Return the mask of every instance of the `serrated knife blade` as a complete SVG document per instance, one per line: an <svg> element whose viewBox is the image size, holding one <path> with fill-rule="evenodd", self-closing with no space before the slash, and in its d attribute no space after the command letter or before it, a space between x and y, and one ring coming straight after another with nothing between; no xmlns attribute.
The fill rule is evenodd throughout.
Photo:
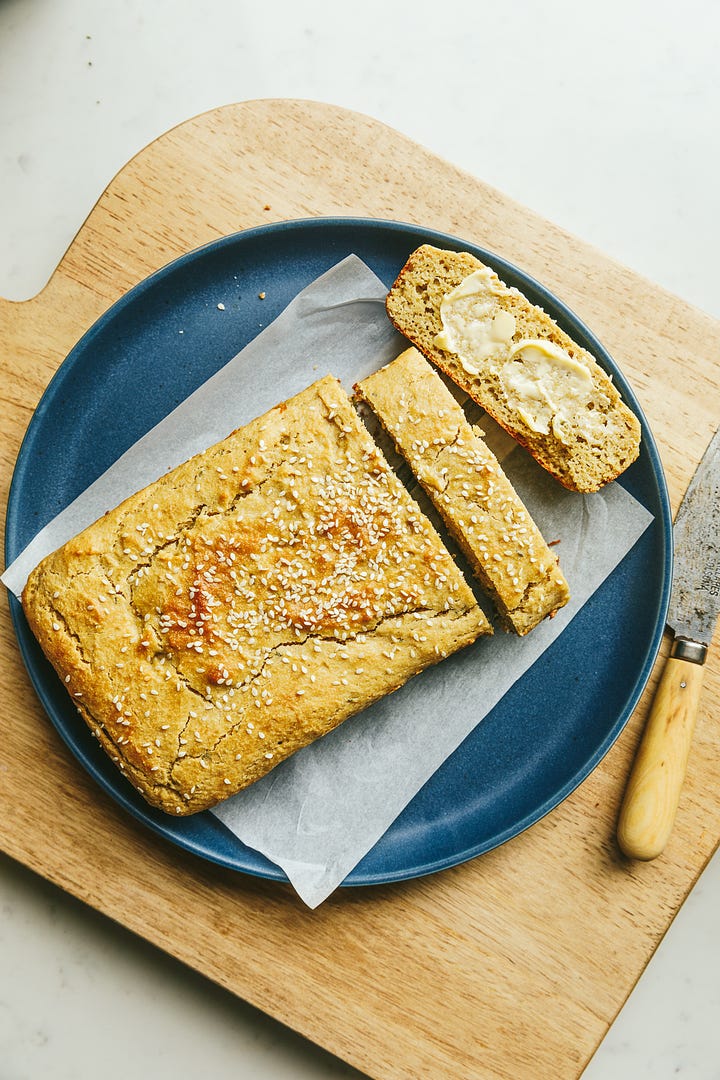
<svg viewBox="0 0 720 1080"><path fill-rule="evenodd" d="M718 427L694 474L677 513L673 531L675 553L673 579L667 622L674 635L673 643L653 701L644 733L630 775L618 822L617 835L621 849L628 857L649 860L657 857L665 848L673 827L685 775L700 696L705 659L720 612L720 431Z"/></svg>
<svg viewBox="0 0 720 1080"><path fill-rule="evenodd" d="M718 428L695 472L677 513L673 531L675 554L673 580L667 623L677 637L709 646L720 611L720 428Z"/></svg>

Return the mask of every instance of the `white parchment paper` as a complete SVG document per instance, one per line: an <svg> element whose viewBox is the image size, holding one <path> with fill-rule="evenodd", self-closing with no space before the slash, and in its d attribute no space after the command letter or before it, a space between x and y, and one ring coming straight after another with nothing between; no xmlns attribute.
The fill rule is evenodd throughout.
<svg viewBox="0 0 720 1080"><path fill-rule="evenodd" d="M220 805L213 813L244 843L280 865L305 903L315 908L344 880L441 764L568 625L575 614L634 545L653 517L617 483L595 495L584 496L564 490L485 418L488 441L546 537L560 540L558 553L573 596L568 606L524 638L498 632L440 663L273 770L267 777ZM393 358L406 344L389 324L384 311L385 285L356 257L351 255L306 288L268 328L130 449L39 534L4 574L1 580L19 596L29 571L46 555L135 491L328 372L339 377L347 388Z"/></svg>

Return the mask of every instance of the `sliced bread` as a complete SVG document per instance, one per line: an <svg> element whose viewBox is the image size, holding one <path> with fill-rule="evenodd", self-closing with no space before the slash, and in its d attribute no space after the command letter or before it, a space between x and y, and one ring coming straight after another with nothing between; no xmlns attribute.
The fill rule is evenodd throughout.
<svg viewBox="0 0 720 1080"><path fill-rule="evenodd" d="M515 289L504 284L494 271L469 253L448 251L425 244L411 254L387 296L386 307L391 322L430 360L442 370L534 456L540 463L568 489L591 493L619 475L639 456L640 423L623 401L607 373L542 310Z"/></svg>
<svg viewBox="0 0 720 1080"><path fill-rule="evenodd" d="M469 561L478 580L492 598L504 627L523 635L568 602L569 588L553 554L491 451L467 421L464 412L443 381L416 349L412 348L355 386L356 393L372 408Z"/></svg>

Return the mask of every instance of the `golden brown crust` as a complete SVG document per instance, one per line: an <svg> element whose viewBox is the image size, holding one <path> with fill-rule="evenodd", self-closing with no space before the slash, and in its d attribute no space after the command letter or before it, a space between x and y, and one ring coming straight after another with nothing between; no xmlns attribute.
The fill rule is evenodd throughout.
<svg viewBox="0 0 720 1080"><path fill-rule="evenodd" d="M43 561L31 574L22 597L27 620L83 717L117 765L150 803L174 814L204 810L258 779L286 757L436 661L490 629L471 592L434 530L391 472L336 380L328 376L133 496Z"/></svg>
<svg viewBox="0 0 720 1080"><path fill-rule="evenodd" d="M532 304L516 289L508 289L497 305L513 316L516 326L513 342L525 339L545 339L562 349L591 374L595 389L593 407L602 418L604 433L602 439L589 441L579 431L566 443L551 433L544 434L528 426L514 402L509 400L497 372L489 364L476 375L469 373L458 355L438 347L434 340L443 329L440 310L443 298L484 264L469 253L448 251L425 245L411 254L387 296L386 309L391 322L416 347L485 410L568 489L586 492L595 491L625 470L639 456L640 428L638 420L622 401L610 379L587 351L581 348L540 308Z"/></svg>
<svg viewBox="0 0 720 1080"><path fill-rule="evenodd" d="M523 635L568 602L569 589L557 561L491 451L467 422L463 411L441 379L414 347L403 352L397 359L356 385L357 394L372 408L464 552L483 587L491 594L504 625Z"/></svg>

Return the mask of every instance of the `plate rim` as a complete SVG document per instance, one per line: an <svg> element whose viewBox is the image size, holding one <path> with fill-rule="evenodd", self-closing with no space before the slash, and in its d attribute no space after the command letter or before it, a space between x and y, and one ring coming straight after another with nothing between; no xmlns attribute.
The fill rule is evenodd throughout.
<svg viewBox="0 0 720 1080"><path fill-rule="evenodd" d="M563 802L597 768L624 730L648 681L662 643L670 595L673 561L672 513L664 471L653 433L630 384L600 339L564 301L523 268L479 244L436 229L394 219L335 215L289 219L266 223L215 238L175 257L124 292L84 331L53 373L30 419L19 448L8 493L4 550L6 567L20 554L20 549L10 554L10 535L18 513L20 477L24 453L36 426L42 422L62 381L94 339L110 322L165 278L222 249L270 234L335 229L389 231L415 237L414 248L420 241L459 251L469 251L498 270L529 284L530 290L550 307L554 319L558 314L593 345L592 354L611 376L641 422L642 439L661 512L654 518L661 530L663 562L661 591L658 599L654 627L631 690L608 733L587 760L562 786L507 828L486 839L446 856L387 871L363 871L364 856L342 883L342 887L363 887L400 882L433 874L468 861L505 844L535 824ZM131 793L109 785L82 748L78 748L62 724L57 724L44 682L35 678L21 603L8 589L11 619L21 655L33 688L56 732L93 780L115 802L153 832L191 854L235 872L266 880L288 882L287 874L260 854L238 841L242 850L266 861L267 867L238 865L238 859L205 849L198 840L172 831L177 819L157 820L131 801Z"/></svg>

